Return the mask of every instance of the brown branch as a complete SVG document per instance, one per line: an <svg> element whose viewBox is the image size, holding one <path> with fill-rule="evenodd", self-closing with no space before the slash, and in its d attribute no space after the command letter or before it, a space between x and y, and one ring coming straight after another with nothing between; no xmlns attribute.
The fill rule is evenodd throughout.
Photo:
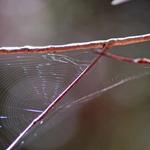
<svg viewBox="0 0 150 150"><path fill-rule="evenodd" d="M97 48L102 49L102 50L92 63L71 83L70 84L53 102L49 104L49 105L39 116L35 118L15 140L16 141L13 141L7 149L8 150L14 149L19 141L23 140L22 139L31 129L32 128L46 117L50 111L57 103L61 101L61 100L68 92L73 86L75 86L78 81L86 74L88 70L92 68L92 67L103 55L120 61L124 61L128 62L144 64L142 63L150 63L150 60L145 58L141 59L143 58L136 59L128 58L116 55L106 52L106 50L115 46L120 46L137 43L148 41L150 41L150 34L147 34L145 35L134 36L122 38L115 38L107 40L100 41L96 41L80 43L71 44L63 45L53 45L41 47L33 47L29 46L21 47L4 47L0 48L0 55L7 54L20 54L39 53L50 53L66 51L78 50L91 48L93 49Z"/></svg>
<svg viewBox="0 0 150 150"><path fill-rule="evenodd" d="M75 43L63 45L56 45L42 46L36 47L32 46L16 47L0 47L0 55L9 54L24 54L41 53L52 53L68 51L72 51L84 49L88 49L93 48L91 49L101 48L99 49L107 48L111 48L117 46L122 46L132 44L139 43L147 41L150 41L150 34L146 34L144 35L132 36L121 38L114 38L106 40L92 41L89 42Z"/></svg>
<svg viewBox="0 0 150 150"><path fill-rule="evenodd" d="M20 133L20 134L9 146L6 150L10 150L14 149L19 141L21 141L21 140L31 129L32 128L38 123L42 121L42 119L43 119L47 116L50 111L57 103L61 101L64 96L71 90L71 88L75 86L77 82L79 82L83 77L96 63L103 55L107 49L105 47L100 54L99 52L99 55L93 60L91 64L89 64L86 68L75 80L71 82L69 86L59 95L58 96L53 102L49 104L47 108L38 116L24 129L22 133Z"/></svg>
<svg viewBox="0 0 150 150"><path fill-rule="evenodd" d="M133 58L125 57L118 55L112 54L108 52L104 52L103 55L110 58L123 62L131 63L140 64L150 64L150 59L148 58Z"/></svg>

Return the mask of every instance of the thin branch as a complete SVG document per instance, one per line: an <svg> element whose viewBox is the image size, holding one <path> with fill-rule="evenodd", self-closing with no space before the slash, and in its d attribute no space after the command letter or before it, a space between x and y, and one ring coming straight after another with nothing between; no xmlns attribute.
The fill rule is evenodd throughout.
<svg viewBox="0 0 150 150"><path fill-rule="evenodd" d="M82 77L90 70L103 55L103 53L108 49L103 49L101 53L98 54L98 55L88 67L87 65L87 68L72 82L71 82L69 86L59 95L58 96L52 103L50 103L48 107L37 117L28 125L25 129L12 143L7 149L7 150L11 150L16 147L17 144L31 129L32 128L43 119L47 116L50 111L57 103L61 101L64 96L71 90L73 86L75 86L77 82L79 82Z"/></svg>
<svg viewBox="0 0 150 150"><path fill-rule="evenodd" d="M150 34L146 34L144 35L132 36L121 38L114 38L106 40L92 41L89 42L75 43L63 45L56 45L42 46L36 47L32 46L16 47L0 47L0 55L9 54L24 54L41 53L51 53L72 51L84 49L91 49L89 48L95 49L100 48L98 49L103 49L104 47L109 49L110 48L117 46L121 46L138 43L149 41L150 41Z"/></svg>
<svg viewBox="0 0 150 150"><path fill-rule="evenodd" d="M123 62L131 63L140 64L150 64L150 59L148 58L133 58L125 57L118 55L112 54L108 52L104 52L103 55L110 58Z"/></svg>

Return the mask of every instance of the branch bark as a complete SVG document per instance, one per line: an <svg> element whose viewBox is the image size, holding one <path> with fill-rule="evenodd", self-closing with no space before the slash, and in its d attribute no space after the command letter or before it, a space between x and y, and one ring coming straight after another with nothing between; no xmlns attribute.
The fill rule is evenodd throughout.
<svg viewBox="0 0 150 150"><path fill-rule="evenodd" d="M105 48L109 49L116 46L121 46L138 43L149 41L150 41L150 34L143 34L145 35L132 36L121 38L113 38L106 40L93 41L87 42L78 43L74 43L63 45L57 45L39 46L37 47L33 46L15 47L0 47L0 55L13 54L25 54L42 53L52 53L72 51L86 49L101 49Z"/></svg>
<svg viewBox="0 0 150 150"><path fill-rule="evenodd" d="M112 54L108 52L104 52L103 55L109 58L110 58L123 62L131 63L140 64L150 64L150 59L146 58L133 58L125 57L118 55Z"/></svg>

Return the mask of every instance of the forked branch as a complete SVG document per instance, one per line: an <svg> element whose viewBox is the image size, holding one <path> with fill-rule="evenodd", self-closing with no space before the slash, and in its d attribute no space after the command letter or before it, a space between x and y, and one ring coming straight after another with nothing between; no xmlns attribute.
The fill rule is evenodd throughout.
<svg viewBox="0 0 150 150"><path fill-rule="evenodd" d="M95 49L102 49L99 53L99 54L87 68L72 82L70 84L55 100L51 103L49 105L45 110L28 125L25 129L11 144L7 149L7 150L11 150L15 148L16 147L18 142L21 141L24 136L37 124L43 119L47 116L50 111L56 104L62 100L62 99L75 84L86 74L88 70L92 68L95 63L103 56L109 57L114 59L116 60L128 62L132 63L149 64L150 64L150 60L145 58L137 58L139 59L128 58L112 54L107 52L107 50L111 48L116 46L120 46L132 44L139 43L147 41L150 41L150 34L144 34L146 35L133 36L122 38L116 38L105 40L99 41L95 41L80 43L71 44L61 45L52 45L41 47L34 47L30 46L20 47L1 47L0 50L0 55L13 54L23 54L42 53L53 53L65 51L72 51L84 49L90 49L88 48Z"/></svg>

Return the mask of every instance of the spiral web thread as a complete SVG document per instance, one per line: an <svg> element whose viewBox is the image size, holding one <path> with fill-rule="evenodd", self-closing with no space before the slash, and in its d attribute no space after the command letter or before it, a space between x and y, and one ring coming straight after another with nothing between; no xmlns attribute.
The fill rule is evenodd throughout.
<svg viewBox="0 0 150 150"><path fill-rule="evenodd" d="M78 53L71 53L67 54L67 53L56 54L24 55L15 55L1 56L0 59L0 108L0 149L3 149L9 146L9 145L22 131L29 123L41 113L42 113L47 106L76 78L90 63L91 61L96 55L91 53L89 56L88 51L83 51Z"/></svg>
<svg viewBox="0 0 150 150"><path fill-rule="evenodd" d="M89 50L83 51L74 52L51 54L38 54L26 55L22 54L18 55L14 55L0 56L0 149L6 149L18 136L30 123L35 118L46 109L49 104L61 93L69 86L72 81L79 76L92 61L97 55L97 54ZM73 101L65 102L65 104L62 102L58 108L67 108L90 100L94 97L99 95L104 92L114 87L119 85L142 76L141 74L137 77L136 76L130 77L130 76L126 79L119 78L115 83L111 82L108 87L104 88L102 87L96 92L97 89L92 90L79 96L77 100ZM147 73L143 75L144 77Z"/></svg>

